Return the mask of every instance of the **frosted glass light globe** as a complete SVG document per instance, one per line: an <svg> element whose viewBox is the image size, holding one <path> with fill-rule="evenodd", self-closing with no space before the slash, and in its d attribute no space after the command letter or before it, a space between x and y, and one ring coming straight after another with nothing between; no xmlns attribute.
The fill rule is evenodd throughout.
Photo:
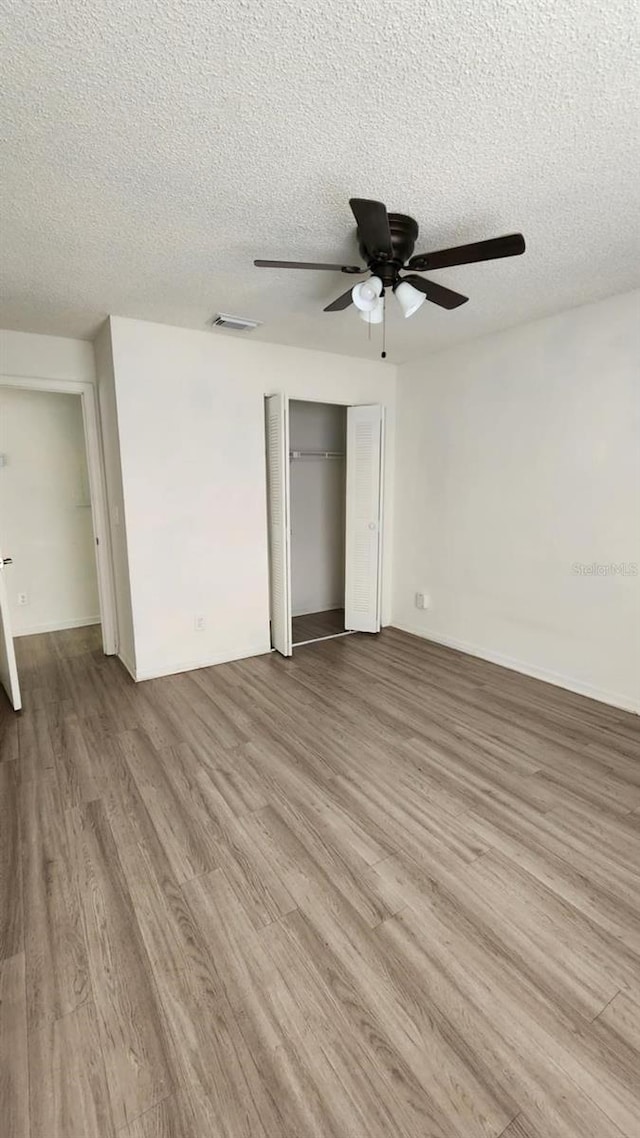
<svg viewBox="0 0 640 1138"><path fill-rule="evenodd" d="M352 297L354 305L362 312L369 312L375 309L380 297L383 287L381 279L374 276L365 281L355 285L352 291Z"/></svg>

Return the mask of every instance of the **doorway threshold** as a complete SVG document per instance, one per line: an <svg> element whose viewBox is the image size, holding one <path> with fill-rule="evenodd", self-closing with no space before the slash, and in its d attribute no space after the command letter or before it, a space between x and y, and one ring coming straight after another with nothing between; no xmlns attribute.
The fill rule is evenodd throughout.
<svg viewBox="0 0 640 1138"><path fill-rule="evenodd" d="M296 642L292 644L293 648L299 647L328 640L352 635L356 634L354 630L347 630L340 632L312 638L307 640Z"/></svg>

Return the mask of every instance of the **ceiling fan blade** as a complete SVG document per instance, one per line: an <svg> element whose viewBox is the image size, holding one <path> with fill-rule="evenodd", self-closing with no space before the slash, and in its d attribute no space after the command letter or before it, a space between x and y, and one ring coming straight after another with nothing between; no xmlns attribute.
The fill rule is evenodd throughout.
<svg viewBox="0 0 640 1138"><path fill-rule="evenodd" d="M325 312L337 311L345 309L352 303L352 290L349 289L335 300L324 308Z"/></svg>
<svg viewBox="0 0 640 1138"><path fill-rule="evenodd" d="M349 203L356 220L360 237L365 248L371 254L382 254L392 256L392 246L388 215L384 204L373 200L352 198Z"/></svg>
<svg viewBox="0 0 640 1138"><path fill-rule="evenodd" d="M330 263L321 263L282 261L257 259L253 261L255 267L285 268L290 269L338 271L350 274L362 274L368 271L367 267L363 268L356 266L348 266Z"/></svg>
<svg viewBox="0 0 640 1138"><path fill-rule="evenodd" d="M526 248L524 237L520 234L512 234L501 237L482 241L434 252L413 256L408 263L408 267L420 271L427 271L523 254Z"/></svg>
<svg viewBox="0 0 640 1138"><path fill-rule="evenodd" d="M402 279L424 294L428 300L448 310L454 309L467 302L469 298L436 283L414 275L408 275Z"/></svg>

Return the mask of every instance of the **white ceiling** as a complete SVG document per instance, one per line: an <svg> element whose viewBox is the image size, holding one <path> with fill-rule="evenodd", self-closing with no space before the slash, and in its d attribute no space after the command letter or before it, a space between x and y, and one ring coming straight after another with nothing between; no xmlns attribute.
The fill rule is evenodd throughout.
<svg viewBox="0 0 640 1138"><path fill-rule="evenodd" d="M500 328L634 287L640 284L639 9L633 0L301 0L0 0L6 35L4 53L2 264L4 327L89 338L108 312L202 329L217 310L264 320L255 338L367 356L379 353L379 332L371 342L354 309L324 315L322 307L349 286L341 274L255 270L253 257L353 261L356 254L349 196L380 198L392 210L412 214L422 229L416 252L522 230L529 246L524 257L439 271L433 278L470 296L470 304L450 313L428 304L406 323L392 312L387 332L390 359L400 361Z"/></svg>

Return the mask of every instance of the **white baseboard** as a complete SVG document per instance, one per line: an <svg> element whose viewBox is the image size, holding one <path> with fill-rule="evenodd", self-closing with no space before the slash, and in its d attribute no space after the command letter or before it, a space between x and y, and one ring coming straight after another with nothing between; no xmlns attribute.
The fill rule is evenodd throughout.
<svg viewBox="0 0 640 1138"><path fill-rule="evenodd" d="M569 676L536 666L512 657L488 650L468 642L445 636L426 633L423 628L392 621L392 627L424 639L488 661L526 675L558 686L575 693L633 713L640 714L640 700L635 701L626 696L604 690Z"/></svg>
<svg viewBox="0 0 640 1138"><path fill-rule="evenodd" d="M214 666L256 656L268 654L272 651L271 645L262 643L220 655L193 659L185 661L170 661L163 664L144 664L136 667L134 674L123 659L123 662L134 678L138 682L160 677Z"/></svg>
<svg viewBox="0 0 640 1138"><path fill-rule="evenodd" d="M100 616L93 617L76 618L64 621L59 621L47 622L30 627L20 632L15 634L16 638L44 633L59 631L76 628L93 626L102 622Z"/></svg>

